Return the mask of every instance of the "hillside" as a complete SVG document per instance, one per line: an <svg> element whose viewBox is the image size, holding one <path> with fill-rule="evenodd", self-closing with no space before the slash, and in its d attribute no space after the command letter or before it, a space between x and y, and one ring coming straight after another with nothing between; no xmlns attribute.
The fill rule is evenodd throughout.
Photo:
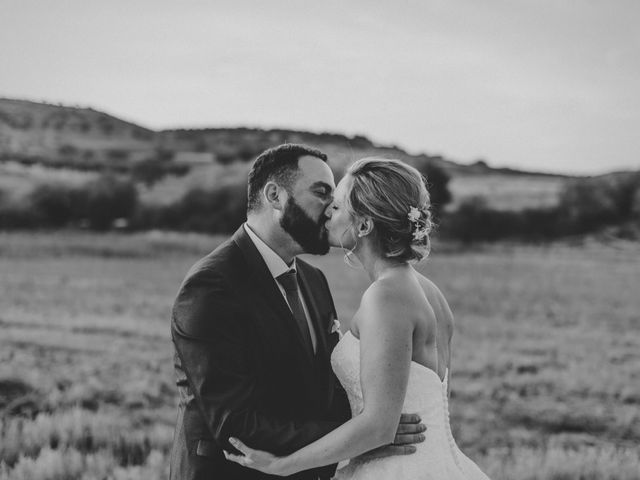
<svg viewBox="0 0 640 480"><path fill-rule="evenodd" d="M102 112L87 108L68 107L20 100L0 99L0 156L5 159L13 156L48 163L65 162L73 162L86 167L97 166L105 162L117 163L138 159L154 149L156 133L148 129L122 120Z"/></svg>
<svg viewBox="0 0 640 480"><path fill-rule="evenodd" d="M161 152L164 158L168 156L177 161L196 162L217 161L225 164L235 160L249 161L258 153L271 146L286 142L306 143L323 149L340 165L365 155L383 154L406 159L427 159L452 172L465 170L469 168L441 158L423 155L411 156L398 147L377 145L363 136L348 137L344 135L331 133L315 133L291 130L270 130L239 128L217 128L193 130L166 130L157 132L92 109L9 99L0 99L0 157L7 159L12 157L48 164L72 164L80 168L88 168L104 165L116 166L156 156Z"/></svg>
<svg viewBox="0 0 640 480"><path fill-rule="evenodd" d="M304 143L318 148L328 154L332 166L339 174L355 159L370 156L382 156L401 159L413 164L433 164L445 170L451 178L450 187L454 197L452 207L465 198L476 195L486 196L496 208L518 209L523 207L553 204L567 176L493 168L482 161L467 166L442 157L425 154L411 155L396 145L381 145L363 136L349 136L333 133L318 133L280 129L230 128L178 129L155 131L90 108L49 104L22 100L0 98L0 161L16 161L22 164L90 171L109 169L129 171L142 161L162 162L165 166L188 169L249 160L268 147L287 142Z"/></svg>
<svg viewBox="0 0 640 480"><path fill-rule="evenodd" d="M315 133L295 130L235 128L183 129L155 131L90 108L67 106L4 98L0 98L0 157L4 159L15 157L49 163L74 161L79 166L93 166L103 162L110 164L132 162L155 155L159 151L176 159L187 158L227 163L236 160L250 160L259 152L271 146L286 142L304 143L323 149L338 166L368 155L382 155L412 161L429 161L444 169L452 175L483 175L493 173L499 174L557 176L506 169L493 169L482 161L468 166L440 157L425 154L411 155L398 146L377 144L363 136L350 137L335 133Z"/></svg>

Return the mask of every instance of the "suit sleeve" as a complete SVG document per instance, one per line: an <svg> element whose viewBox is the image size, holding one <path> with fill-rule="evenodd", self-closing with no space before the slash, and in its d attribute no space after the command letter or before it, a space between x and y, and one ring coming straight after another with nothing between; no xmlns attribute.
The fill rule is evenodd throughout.
<svg viewBox="0 0 640 480"><path fill-rule="evenodd" d="M212 436L220 447L233 451L227 439L232 436L239 438L249 446L271 452L277 455L286 455L308 444L339 426L338 422L300 422L284 418L277 418L261 410L256 393L256 361L252 357L252 337L255 333L248 320L247 315L221 280L196 275L187 281L181 289L174 305L172 323L172 338L183 369L198 406Z"/></svg>

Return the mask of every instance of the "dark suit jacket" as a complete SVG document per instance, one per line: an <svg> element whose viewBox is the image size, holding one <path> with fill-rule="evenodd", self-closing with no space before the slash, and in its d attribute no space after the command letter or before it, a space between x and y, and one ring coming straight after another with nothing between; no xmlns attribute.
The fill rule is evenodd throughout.
<svg viewBox="0 0 640 480"><path fill-rule="evenodd" d="M330 332L336 313L326 279L320 270L298 259L297 269L302 292L315 328L318 341L316 355L306 348L295 320L261 256L242 226L234 236L192 267L182 284L174 304L172 318L172 335L177 382L180 398L171 459L171 480L259 479L276 478L226 461L222 450L235 451L228 442L229 436L237 437L249 446L281 455L297 450L334 429L351 416L346 396L330 367L330 353L338 339L338 334ZM299 473L291 477L302 480L331 477L334 466Z"/></svg>

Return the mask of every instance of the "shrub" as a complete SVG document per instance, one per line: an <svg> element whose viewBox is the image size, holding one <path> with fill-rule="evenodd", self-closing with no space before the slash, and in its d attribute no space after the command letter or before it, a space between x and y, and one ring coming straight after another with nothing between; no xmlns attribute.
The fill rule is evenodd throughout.
<svg viewBox="0 0 640 480"><path fill-rule="evenodd" d="M31 209L29 205L21 204L16 203L6 191L0 189L0 230L23 229L32 228L38 225L39 220L35 212Z"/></svg>
<svg viewBox="0 0 640 480"><path fill-rule="evenodd" d="M0 230L31 229L38 227L41 222L40 218L31 208L23 206L7 205L0 205Z"/></svg>
<svg viewBox="0 0 640 480"><path fill-rule="evenodd" d="M85 188L86 196L85 215L90 227L95 230L104 230L110 227L116 219L123 218L129 218L134 212L137 205L138 197L137 191L133 183L128 180L121 180L111 175L104 175L86 184Z"/></svg>
<svg viewBox="0 0 640 480"><path fill-rule="evenodd" d="M131 219L131 228L135 230L160 229L214 233L231 233L242 224L246 218L246 188L244 183L222 183L215 186L200 186L189 189L176 203L165 205L140 205Z"/></svg>
<svg viewBox="0 0 640 480"><path fill-rule="evenodd" d="M73 145L68 144L64 144L59 147L58 152L61 156L66 157L75 157L78 153L79 152L78 148Z"/></svg>
<svg viewBox="0 0 640 480"><path fill-rule="evenodd" d="M430 196L432 206L432 210L436 221L441 218L444 207L452 201L452 196L448 188L448 184L450 180L449 174L443 169L439 167L432 161L425 157L424 160L415 163L415 166L425 178Z"/></svg>
<svg viewBox="0 0 640 480"><path fill-rule="evenodd" d="M490 208L483 197L472 197L462 202L456 211L447 215L441 229L444 234L467 243L478 241L494 241L507 238L529 241L546 241L570 235L580 235L598 231L611 226L616 227L608 232L618 237L633 238L637 237L640 223L640 172L632 174L615 174L595 178L577 179L567 184L560 197L559 205L555 207L523 210L519 211L503 211Z"/></svg>
<svg viewBox="0 0 640 480"><path fill-rule="evenodd" d="M518 229L514 224L517 214L513 212L506 212L493 210L488 207L486 199L482 197L472 197L462 202L456 212L448 215L442 225L443 233L467 243L478 241L492 241L512 235Z"/></svg>
<svg viewBox="0 0 640 480"><path fill-rule="evenodd" d="M81 211L86 198L85 191L81 188L61 183L42 183L33 190L28 197L28 201L39 221L39 226L50 227L61 227L66 226L72 222L81 218Z"/></svg>
<svg viewBox="0 0 640 480"><path fill-rule="evenodd" d="M179 229L184 230L217 233L226 233L231 232L238 228L246 218L246 193L244 185L236 185L230 184L211 189L198 188L188 191L180 201L177 210L181 217Z"/></svg>
<svg viewBox="0 0 640 480"><path fill-rule="evenodd" d="M141 182L149 187L164 177L168 173L166 168L159 159L149 158L137 162L133 165L131 170L132 178L135 181Z"/></svg>
<svg viewBox="0 0 640 480"><path fill-rule="evenodd" d="M130 152L126 150L122 149L109 149L111 150L107 150L106 154L108 159L111 160L121 162L127 161L130 155Z"/></svg>
<svg viewBox="0 0 640 480"><path fill-rule="evenodd" d="M631 220L634 214L636 196L640 190L640 171L632 174L615 174L592 178L580 179L568 183L560 197L559 211L568 233L579 234L590 232L608 225L612 225Z"/></svg>
<svg viewBox="0 0 640 480"><path fill-rule="evenodd" d="M63 227L75 224L79 225L86 224L91 228L97 230L104 230L110 227L115 219L122 218L129 218L134 212L138 201L137 192L132 181L119 179L112 175L106 174L81 186L77 186L60 183L44 183L37 186L27 198L32 218L31 222L35 222L39 227ZM9 223L15 219L7 216L4 223ZM3 218L0 212L0 223Z"/></svg>

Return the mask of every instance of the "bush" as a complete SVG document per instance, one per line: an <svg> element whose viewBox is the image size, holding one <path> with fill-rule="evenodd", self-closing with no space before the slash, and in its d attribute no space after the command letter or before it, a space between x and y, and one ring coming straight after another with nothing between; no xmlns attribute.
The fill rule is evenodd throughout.
<svg viewBox="0 0 640 480"><path fill-rule="evenodd" d="M615 174L599 177L575 180L567 185L560 198L559 211L568 233L581 234L594 231L605 226L617 224L633 220L635 207L636 197L640 191L640 171L632 174Z"/></svg>
<svg viewBox="0 0 640 480"><path fill-rule="evenodd" d="M169 175L182 176L189 172L190 168L189 165L173 163L171 158L167 159L160 155L159 156L147 158L134 163L131 168L131 177L133 182L140 182L149 187L153 186L157 182Z"/></svg>
<svg viewBox="0 0 640 480"><path fill-rule="evenodd" d="M246 188L244 184L227 183L213 187L197 187L187 191L180 200L173 204L167 205L140 205L131 221L131 228L135 230L160 229L214 233L230 233L237 229L246 219Z"/></svg>
<svg viewBox="0 0 640 480"><path fill-rule="evenodd" d="M41 219L31 208L11 205L0 205L0 230L31 229L38 227L41 223Z"/></svg>
<svg viewBox="0 0 640 480"><path fill-rule="evenodd" d="M131 171L132 177L135 180L143 183L149 187L164 177L167 173L166 167L158 159L152 158L148 158L135 163L132 167Z"/></svg>
<svg viewBox="0 0 640 480"><path fill-rule="evenodd" d="M179 229L183 230L214 233L225 233L232 232L242 224L246 217L246 187L242 185L225 185L209 190L198 188L188 191L180 201L177 210L180 215Z"/></svg>
<svg viewBox="0 0 640 480"><path fill-rule="evenodd" d="M437 221L441 218L444 207L452 201L452 196L448 188L448 184L450 180L449 174L443 169L425 157L425 159L415 163L414 165L426 179L428 189L432 206L432 210L434 217Z"/></svg>
<svg viewBox="0 0 640 480"><path fill-rule="evenodd" d="M559 205L551 208L529 209L518 211L503 211L490 208L483 197L472 197L462 202L456 211L447 215L441 229L444 234L467 243L478 241L495 241L506 238L528 241L546 241L567 236L587 234L615 226L609 233L619 237L630 238L636 237L640 227L640 172L632 174L614 174L595 178L577 179L569 183L561 194Z"/></svg>
<svg viewBox="0 0 640 480"><path fill-rule="evenodd" d="M488 208L486 199L482 197L471 197L461 203L456 212L448 215L442 225L442 230L445 235L451 236L466 243L471 243L477 241L493 241L508 236L512 228L513 214L510 212L502 212L493 210Z"/></svg>
<svg viewBox="0 0 640 480"><path fill-rule="evenodd" d="M60 183L52 184L44 183L36 187L31 193L28 198L29 211L32 218L32 222L41 227L63 227L73 225L86 225L95 230L104 230L110 227L117 218L129 218L134 212L137 205L137 191L131 181L118 179L111 175L106 174L81 186L77 186ZM4 221L9 224L11 216ZM2 221L2 217L0 213L0 226Z"/></svg>
<svg viewBox="0 0 640 480"><path fill-rule="evenodd" d="M29 206L21 205L16 204L8 193L3 190L0 190L0 230L21 229L33 228L33 227L37 226L39 220L33 211Z"/></svg>
<svg viewBox="0 0 640 480"><path fill-rule="evenodd" d="M62 227L80 219L82 210L85 200L85 192L80 188L60 183L44 183L37 186L28 197L28 201L39 221L40 226L47 227Z"/></svg>
<svg viewBox="0 0 640 480"><path fill-rule="evenodd" d="M114 220L121 218L129 219L132 216L137 205L138 197L137 191L134 184L130 181L126 180L120 180L113 176L109 175L103 175L97 179L86 184L85 189L86 194L85 217L89 224L90 228L97 230L106 230L113 224Z"/></svg>

